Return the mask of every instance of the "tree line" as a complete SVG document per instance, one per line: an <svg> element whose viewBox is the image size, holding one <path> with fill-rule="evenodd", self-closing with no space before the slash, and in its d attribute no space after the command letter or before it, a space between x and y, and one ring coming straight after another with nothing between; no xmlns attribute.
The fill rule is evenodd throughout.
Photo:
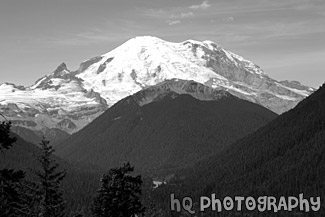
<svg viewBox="0 0 325 217"><path fill-rule="evenodd" d="M61 168L53 156L55 149L51 146L49 141L43 138L39 145L41 151L37 158L39 169L34 168L30 170L33 175L33 179L27 178L26 171L3 167L0 170L0 217L61 217L67 216L66 208L67 202L63 196L62 184L67 175L67 171ZM96 217L121 217L128 216L132 217L144 215L145 209L140 197L142 192L141 191L142 180L140 175L136 176L131 174L135 169L128 163L124 163L123 167L111 169L101 177L101 186L98 190L91 204L90 209L91 216ZM6 158L6 151L11 149L17 139L10 133L11 122L6 120L0 123L0 150L2 157ZM82 211L70 215L76 217L81 217L85 215Z"/></svg>

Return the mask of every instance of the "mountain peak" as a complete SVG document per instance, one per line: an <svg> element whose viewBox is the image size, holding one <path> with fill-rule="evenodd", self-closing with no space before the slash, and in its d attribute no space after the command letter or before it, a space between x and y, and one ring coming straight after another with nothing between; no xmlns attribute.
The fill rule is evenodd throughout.
<svg viewBox="0 0 325 217"><path fill-rule="evenodd" d="M281 113L293 107L301 100L312 92L312 89L299 84L286 82L282 83L270 78L259 66L244 58L223 48L214 42L207 40L203 41L187 40L179 43L169 42L153 36L140 36L131 39L108 53L90 59L82 63L76 76L84 81L84 87L88 90L92 89L102 95L107 101L110 106L125 97L133 94L143 89L171 79L191 80L213 88L223 89L238 97L264 106L277 113Z"/></svg>
<svg viewBox="0 0 325 217"><path fill-rule="evenodd" d="M67 66L64 62L60 64L53 73L55 73L53 74L59 73L63 71L68 71Z"/></svg>
<svg viewBox="0 0 325 217"><path fill-rule="evenodd" d="M157 37L151 36L137 36L127 40L123 45L122 43L121 47L126 46L144 46L153 44L158 43L162 43L167 42L162 39Z"/></svg>
<svg viewBox="0 0 325 217"><path fill-rule="evenodd" d="M44 89L56 87L56 88L60 86L60 84L68 82L72 80L78 80L73 73L72 74L70 70L68 70L67 65L63 62L51 73L37 80L33 86L31 86L31 89L39 88L43 88Z"/></svg>
<svg viewBox="0 0 325 217"><path fill-rule="evenodd" d="M120 46L109 52L87 60L81 63L79 69L75 71L70 71L65 63L61 63L54 71L38 80L33 86L21 90L11 85L0 85L0 100L2 104L9 103L14 103L27 113L26 119L33 118L37 113L37 130L43 129L44 125L51 128L57 125L61 120L69 119L76 124L77 128L72 131L68 129L67 133L79 130L105 110L122 99L141 91L137 99L138 106L149 104L154 101L159 100L163 96L173 97L177 94L180 95L187 94L201 101L220 101L231 98L231 95L263 106L279 114L287 111L297 105L297 103L312 93L314 90L297 82L279 82L267 76L262 69L250 61L225 49L211 41L201 41L189 40L177 43L165 41L159 38L151 36L140 36L129 40ZM32 108L33 112L26 108Z"/></svg>
<svg viewBox="0 0 325 217"><path fill-rule="evenodd" d="M137 36L129 40L145 40L149 41L147 40L156 41L162 41L164 40L160 38L155 36L145 35L143 36Z"/></svg>

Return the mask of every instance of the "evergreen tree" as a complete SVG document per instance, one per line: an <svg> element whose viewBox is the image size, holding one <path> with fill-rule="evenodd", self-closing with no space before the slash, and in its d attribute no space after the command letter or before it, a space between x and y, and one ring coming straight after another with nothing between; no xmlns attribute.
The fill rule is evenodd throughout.
<svg viewBox="0 0 325 217"><path fill-rule="evenodd" d="M19 186L20 196L20 200L22 205L20 210L21 212L19 216L22 217L37 217L39 216L39 212L38 208L39 202L38 197L39 199L38 190L38 186L33 182L23 179Z"/></svg>
<svg viewBox="0 0 325 217"><path fill-rule="evenodd" d="M0 173L0 212L1 216L5 217L14 216L22 216L31 217L35 216L32 207L34 206L33 202L34 202L33 198L35 198L33 194L34 190L35 190L31 184L25 180L25 173L21 170L17 170L5 168L1 168ZM10 133L11 123L10 121L4 121L0 123L0 149L3 154L4 158L5 156L4 150L11 148L16 139L15 137L11 137ZM4 116L1 114L0 112L0 116ZM33 190L28 190L32 188Z"/></svg>
<svg viewBox="0 0 325 217"><path fill-rule="evenodd" d="M1 216L7 217L12 216L18 216L21 212L21 203L20 190L19 186L21 181L24 179L25 175L22 171L15 171L12 169L5 169L7 168L0 170L0 210Z"/></svg>
<svg viewBox="0 0 325 217"><path fill-rule="evenodd" d="M2 121L0 124L0 150L2 153L4 149L9 149L16 140L16 138L15 137L11 137L10 134L11 122L9 121ZM0 114L1 117L3 115L1 114Z"/></svg>
<svg viewBox="0 0 325 217"><path fill-rule="evenodd" d="M62 192L60 188L62 181L66 175L65 170L57 171L59 165L55 161L52 157L53 152L55 151L53 147L49 145L49 141L43 138L40 144L41 149L42 153L38 160L41 165L41 169L34 171L38 178L39 192L38 191L39 197L39 208L38 212L40 217L60 217L64 216L65 202L62 196Z"/></svg>
<svg viewBox="0 0 325 217"><path fill-rule="evenodd" d="M91 212L94 217L133 217L143 215L145 209L142 204L140 200L141 190L141 185L142 183L141 176L133 176L129 174L135 170L131 167L129 163L125 163L123 167L111 169L108 173L103 175L101 180L102 184L100 189L98 190L98 194L95 198L91 206Z"/></svg>

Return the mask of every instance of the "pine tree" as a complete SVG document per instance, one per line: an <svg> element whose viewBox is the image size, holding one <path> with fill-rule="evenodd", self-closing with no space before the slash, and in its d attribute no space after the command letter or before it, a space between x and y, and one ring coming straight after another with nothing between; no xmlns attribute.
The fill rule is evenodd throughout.
<svg viewBox="0 0 325 217"><path fill-rule="evenodd" d="M26 180L21 181L19 186L20 196L20 200L22 205L20 209L21 212L19 216L22 217L38 217L39 215L38 204L39 206L39 199L38 201L39 196L38 193L39 193L38 189L39 189L36 183Z"/></svg>
<svg viewBox="0 0 325 217"><path fill-rule="evenodd" d="M1 170L0 171L0 210L1 216L18 216L21 212L21 199L20 195L19 186L20 182L24 179L25 175L22 171L15 171L12 169L3 169Z"/></svg>
<svg viewBox="0 0 325 217"><path fill-rule="evenodd" d="M65 202L62 196L62 192L60 188L62 180L65 178L66 174L65 170L57 171L59 165L55 161L52 156L53 152L55 151L53 147L49 145L49 141L43 138L40 145L42 152L41 156L39 156L38 160L41 165L41 170L34 170L35 173L38 179L39 191L39 217L60 217L64 216Z"/></svg>
<svg viewBox="0 0 325 217"><path fill-rule="evenodd" d="M30 217L35 216L32 211L33 203L33 196L30 191L26 190L32 188L32 185L25 180L25 173L21 170L17 170L5 168L1 168L0 173L0 212L1 216L5 217L10 216L26 216ZM11 137L10 133L11 123L10 121L4 121L0 123L0 149L4 158L5 156L4 150L11 148L16 139L15 137ZM1 114L0 112L0 116L4 116Z"/></svg>
<svg viewBox="0 0 325 217"><path fill-rule="evenodd" d="M142 204L140 199L141 191L141 185L142 183L141 176L133 176L129 174L135 170L131 167L129 163L125 163L123 167L111 169L108 173L103 175L101 180L102 184L100 189L98 190L98 194L95 198L91 206L91 212L94 217L133 217L141 215L144 213L145 209Z"/></svg>
<svg viewBox="0 0 325 217"><path fill-rule="evenodd" d="M10 134L11 122L9 121L2 121L0 124L0 150L2 153L4 149L9 149L16 140L16 138L15 137L11 137ZM1 112L0 115L1 116L2 116Z"/></svg>

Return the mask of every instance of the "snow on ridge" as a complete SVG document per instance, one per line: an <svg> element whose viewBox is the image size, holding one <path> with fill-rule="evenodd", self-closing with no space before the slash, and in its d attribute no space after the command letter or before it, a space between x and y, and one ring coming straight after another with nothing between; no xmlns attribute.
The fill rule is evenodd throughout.
<svg viewBox="0 0 325 217"><path fill-rule="evenodd" d="M230 59L232 59L237 65L237 61L233 60L235 59L239 61L240 62L244 63L249 70L247 70L251 73L254 73L260 75L266 75L266 73L251 61L246 59L243 57L225 49L222 49Z"/></svg>
<svg viewBox="0 0 325 217"><path fill-rule="evenodd" d="M252 62L223 48L214 42L207 40L203 41L189 40L178 43L165 41L159 38L151 36L141 36L130 39L120 46L102 55L84 61L76 74L63 68L62 72L64 76L56 75L51 77L57 70L39 80L33 85L24 89L14 85L6 84L0 85L0 104L15 103L21 110L29 107L44 111L58 110L62 113L80 114L80 119L72 121L85 124L78 125L79 129L88 123L85 118L89 109L96 110L88 121L96 116L109 106L126 97L146 88L170 79L192 80L210 87L226 90L241 98L258 101L260 93L267 92L284 101L283 105L273 105L272 99L266 102L265 107L277 109L281 107L287 109L292 102L297 102L310 94L312 90L297 90L281 84L270 78L256 65ZM108 102L106 106L99 101L102 97ZM282 94L287 92L283 88L293 92L287 96ZM271 83L272 89L265 85L266 81ZM54 118L57 122L57 117L49 114L48 118ZM298 94L296 98L291 97L294 93ZM217 67L208 67L208 63L212 65ZM246 76L247 72L251 73Z"/></svg>
<svg viewBox="0 0 325 217"><path fill-rule="evenodd" d="M296 101L298 99L296 98L284 95L276 94L275 95L276 97L286 100L292 101Z"/></svg>
<svg viewBox="0 0 325 217"><path fill-rule="evenodd" d="M84 86L88 90L93 89L97 92L102 92L105 99L112 98L109 92L115 92L114 88L120 88L122 83L126 93L133 93L144 87L152 85L167 79L177 78L187 80L194 80L201 83L205 83L212 78L226 80L226 78L203 66L203 62L195 56L181 43L173 43L167 42L155 37L148 36L132 38L115 49L101 56L101 60L91 65L84 71L76 76L85 80ZM113 60L107 64L105 70L100 73L96 73L97 69L106 62L110 58ZM188 40L185 42L198 43L205 46L202 42L198 42L193 40ZM125 93L120 96L126 96Z"/></svg>
<svg viewBox="0 0 325 217"><path fill-rule="evenodd" d="M304 97L306 97L310 95L310 94L311 93L306 90L300 90L286 86L282 84L277 82L276 85L280 86L295 93ZM307 89L310 90L310 88Z"/></svg>
<svg viewBox="0 0 325 217"><path fill-rule="evenodd" d="M30 89L34 89L38 87L47 77L48 76L45 76L36 83L30 87Z"/></svg>
<svg viewBox="0 0 325 217"><path fill-rule="evenodd" d="M202 79L202 77L218 77L222 80L221 76L216 75L217 73L204 67L204 62L202 58L196 56L185 47L186 42L199 45L212 50L216 49L211 45L216 45L216 43L207 40L202 42L190 39L180 43L168 42L156 37L150 36L141 36L130 39L120 46L107 53L101 55L102 59L88 67L85 71L76 76L85 80L85 86L87 90L94 89L100 91L97 85L102 86L98 81L100 79L110 81L112 81L112 75L117 73L130 74L134 69L139 75L139 80L146 71L153 72L158 67L164 66L164 69L168 69L166 72L159 72L168 79L175 78L186 79L183 68L193 70L189 79L194 76L198 78L197 82L206 82L209 78ZM244 68L245 66L250 73L263 74L263 71L258 68L250 61L246 60L242 57L224 49L222 49L229 60L238 67L238 61L244 61ZM114 60L108 63L102 75L96 75L96 70L110 58ZM198 49L198 55L203 56L204 52L200 49ZM177 68L175 64L180 65Z"/></svg>

